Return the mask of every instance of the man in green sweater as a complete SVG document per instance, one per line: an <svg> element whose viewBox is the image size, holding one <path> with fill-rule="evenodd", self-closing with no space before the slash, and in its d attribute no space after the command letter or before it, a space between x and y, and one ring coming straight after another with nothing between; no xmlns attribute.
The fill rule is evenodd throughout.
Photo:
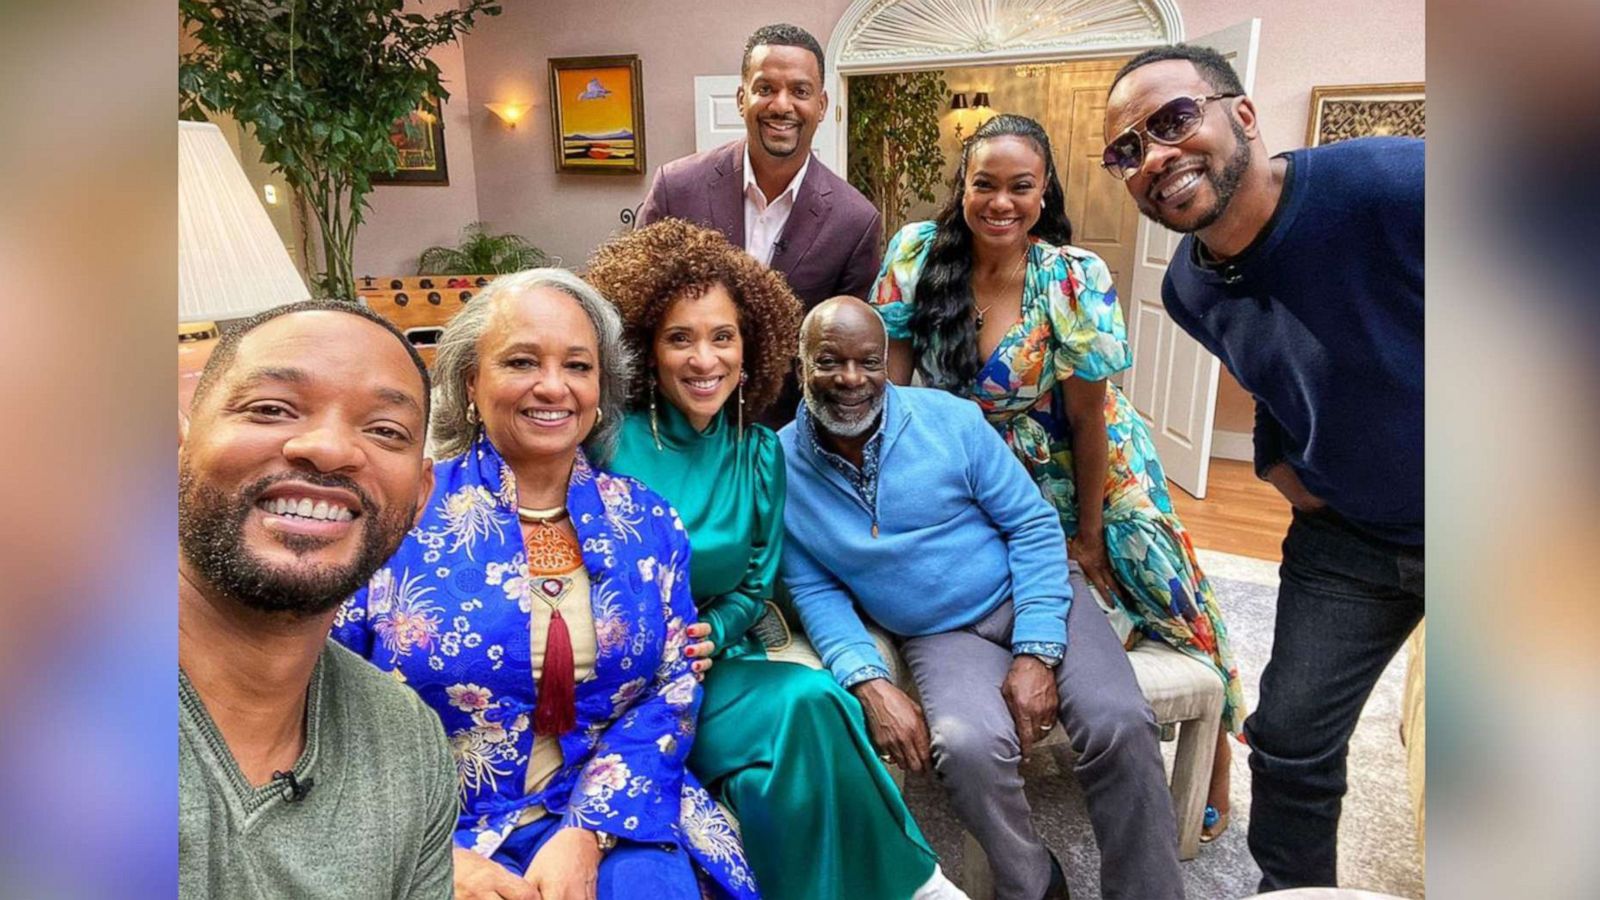
<svg viewBox="0 0 1600 900"><path fill-rule="evenodd" d="M199 382L179 453L179 876L181 897L447 898L452 890L451 838L457 815L456 771L438 718L408 689L327 638L338 608L397 548L429 496L433 473L422 452L427 418L428 374L401 333L362 307L311 300L261 313L221 340Z"/></svg>

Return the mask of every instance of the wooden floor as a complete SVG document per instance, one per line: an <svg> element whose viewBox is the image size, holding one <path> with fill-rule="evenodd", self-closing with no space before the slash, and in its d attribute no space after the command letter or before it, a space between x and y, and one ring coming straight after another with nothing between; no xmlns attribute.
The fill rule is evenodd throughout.
<svg viewBox="0 0 1600 900"><path fill-rule="evenodd" d="M1251 463L1213 458L1210 467L1206 500L1197 500L1177 485L1169 483L1170 493L1178 515L1197 547L1273 561L1281 560L1280 546L1290 520L1290 505L1271 485L1256 478Z"/></svg>

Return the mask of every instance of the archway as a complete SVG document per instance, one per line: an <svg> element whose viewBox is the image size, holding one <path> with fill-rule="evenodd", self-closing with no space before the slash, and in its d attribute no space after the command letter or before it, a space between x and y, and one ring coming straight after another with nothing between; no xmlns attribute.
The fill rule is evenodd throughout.
<svg viewBox="0 0 1600 900"><path fill-rule="evenodd" d="M1185 33L1175 0L855 0L841 17L828 42L825 88L837 111L824 126L816 145L819 157L833 170L846 176L848 99L843 80L852 75L891 71L1068 60L1123 56L1154 46L1182 41Z"/></svg>

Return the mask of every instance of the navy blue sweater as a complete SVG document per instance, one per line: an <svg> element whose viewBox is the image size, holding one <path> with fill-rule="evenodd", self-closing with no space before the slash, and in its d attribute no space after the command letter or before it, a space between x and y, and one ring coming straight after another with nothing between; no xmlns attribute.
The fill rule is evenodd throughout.
<svg viewBox="0 0 1600 900"><path fill-rule="evenodd" d="M1307 488L1355 526L1379 538L1416 546L1424 540L1423 418L1424 262L1424 142L1412 138L1365 138L1290 152L1284 192L1270 223L1243 253L1222 263L1207 262L1193 234L1184 238L1163 282L1163 301L1173 319L1221 360L1256 400L1255 459L1258 474L1280 461L1288 461Z"/></svg>

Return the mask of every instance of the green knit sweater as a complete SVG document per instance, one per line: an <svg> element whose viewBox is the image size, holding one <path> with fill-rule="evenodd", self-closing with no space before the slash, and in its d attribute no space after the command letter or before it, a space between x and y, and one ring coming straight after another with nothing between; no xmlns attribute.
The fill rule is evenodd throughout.
<svg viewBox="0 0 1600 900"><path fill-rule="evenodd" d="M292 771L298 782L314 786L296 803L282 782L250 787L193 687L179 672L179 897L188 898L340 897L345 898L449 898L452 893L452 837L457 815L456 771L438 717L410 690L331 640L315 666L308 693L306 748Z"/></svg>

